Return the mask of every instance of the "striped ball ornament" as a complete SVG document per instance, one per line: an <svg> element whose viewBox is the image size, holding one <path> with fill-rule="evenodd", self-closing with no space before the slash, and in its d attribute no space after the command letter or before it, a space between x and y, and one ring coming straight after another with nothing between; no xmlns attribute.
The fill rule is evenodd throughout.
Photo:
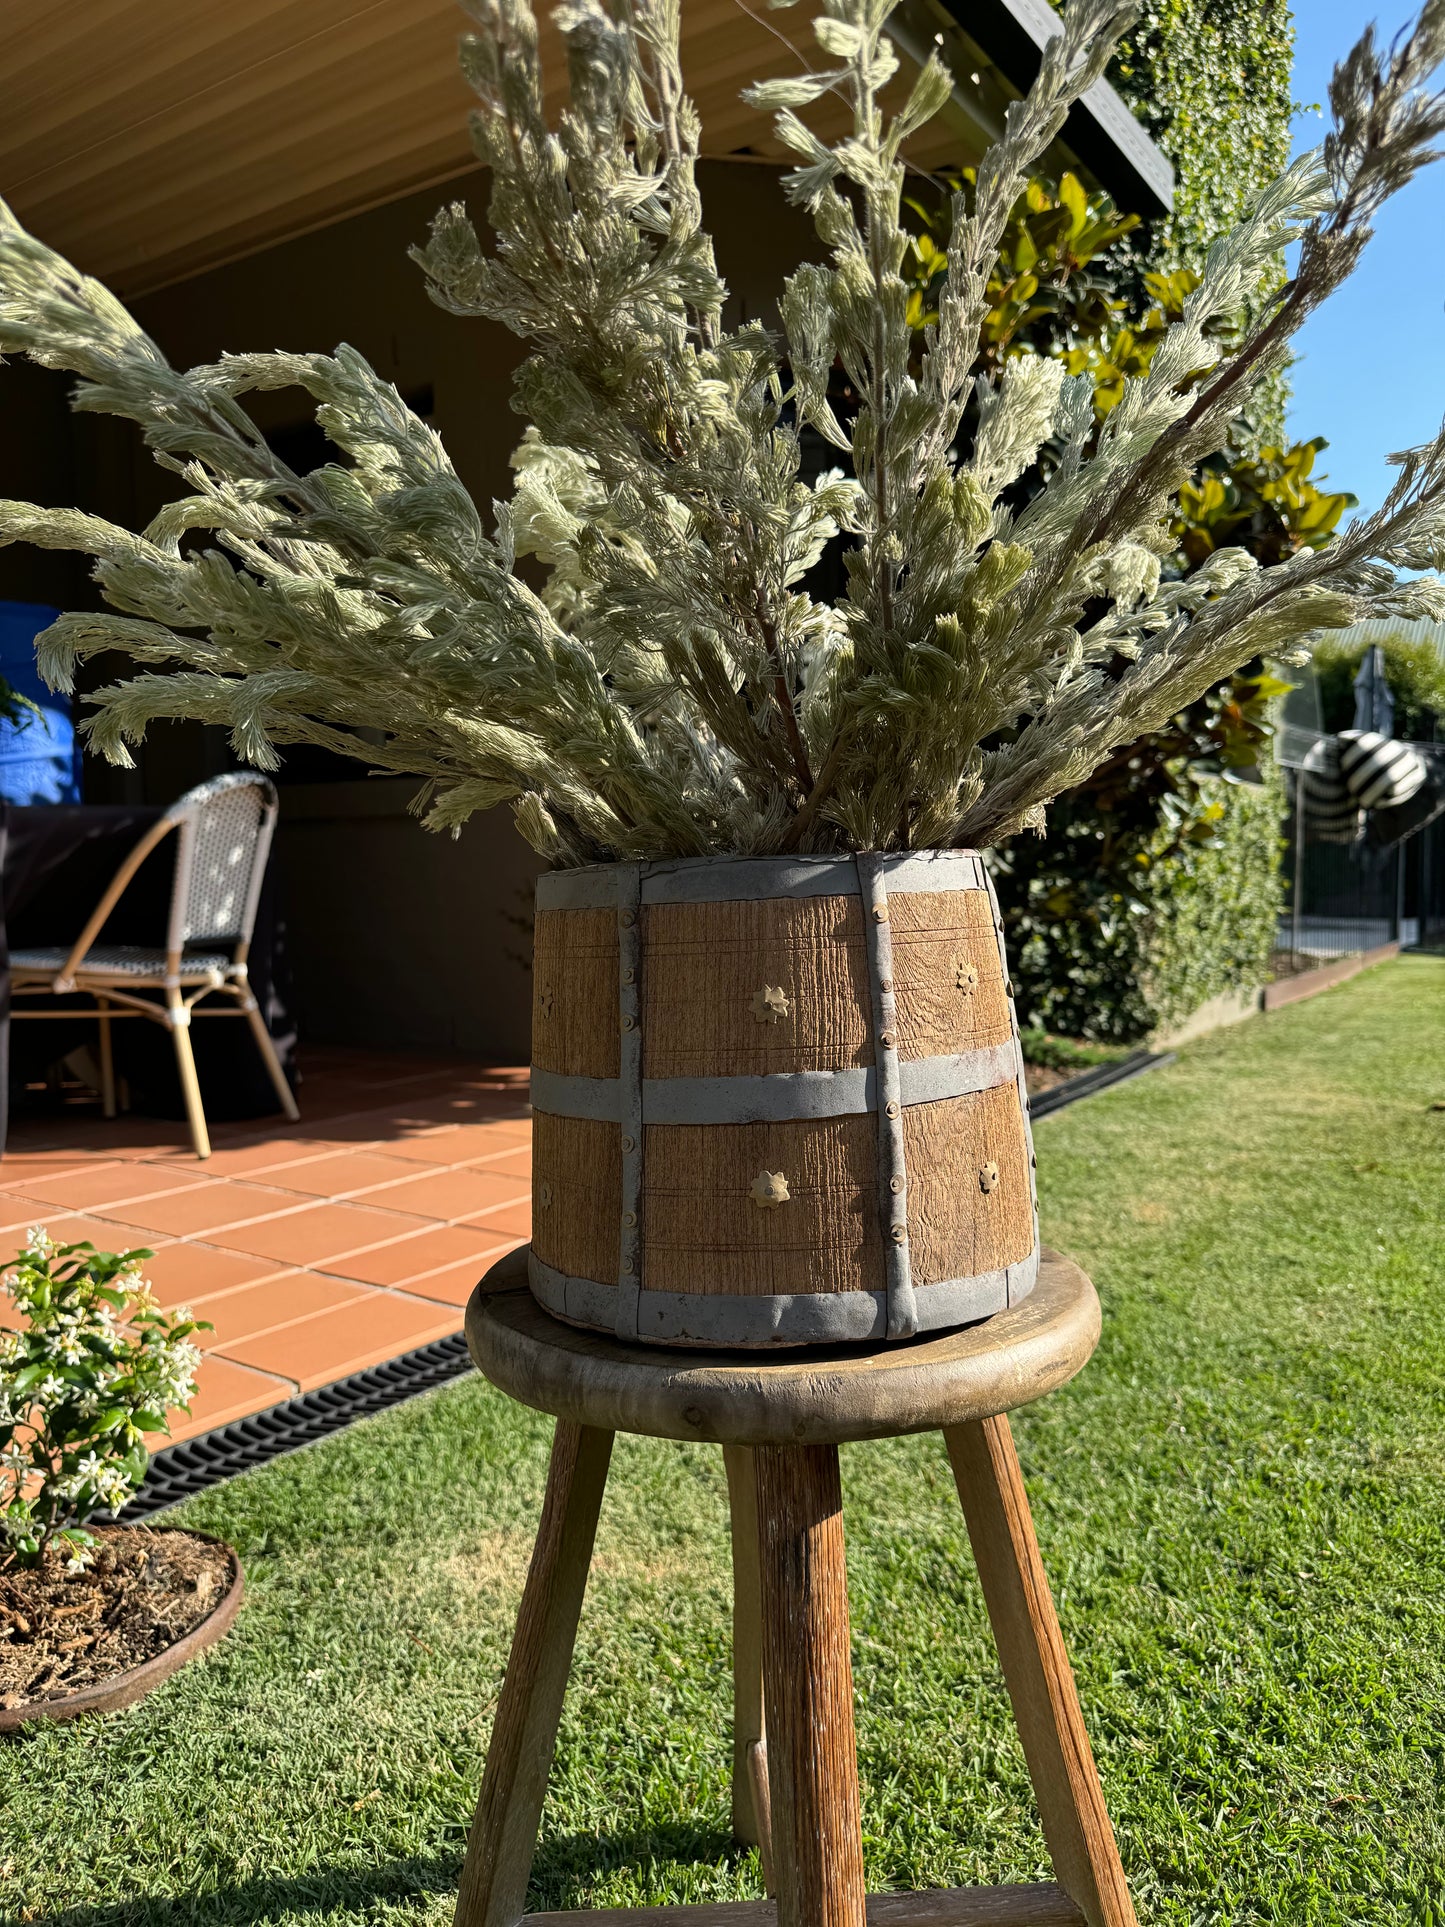
<svg viewBox="0 0 1445 1927"><path fill-rule="evenodd" d="M1320 842L1354 843L1362 830L1362 811L1342 772L1342 745L1338 737L1323 737L1310 749L1301 766L1300 781L1303 807L1310 834Z"/></svg>
<svg viewBox="0 0 1445 1927"><path fill-rule="evenodd" d="M1419 791L1426 779L1425 762L1410 745L1370 731L1349 730L1339 734L1339 773L1358 807L1367 810L1395 808L1407 802Z"/></svg>

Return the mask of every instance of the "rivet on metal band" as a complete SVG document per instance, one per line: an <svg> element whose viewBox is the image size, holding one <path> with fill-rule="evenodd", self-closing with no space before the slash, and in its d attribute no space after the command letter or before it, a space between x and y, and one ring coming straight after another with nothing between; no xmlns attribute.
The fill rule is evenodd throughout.
<svg viewBox="0 0 1445 1927"><path fill-rule="evenodd" d="M894 972L883 860L879 855L859 855L856 860L860 888L866 912L865 928L872 1002L878 1100L878 1188L885 1263L887 1337L891 1339L911 1337L919 1330L907 1230L907 1189L901 1104L901 1074L895 1042L897 1013L893 986Z"/></svg>
<svg viewBox="0 0 1445 1927"><path fill-rule="evenodd" d="M618 906L621 1135L621 1219L616 1336L631 1341L638 1337L641 1259L639 1216L642 1188L642 1047L638 977L640 961L640 936L638 921L641 885L640 865L620 865Z"/></svg>

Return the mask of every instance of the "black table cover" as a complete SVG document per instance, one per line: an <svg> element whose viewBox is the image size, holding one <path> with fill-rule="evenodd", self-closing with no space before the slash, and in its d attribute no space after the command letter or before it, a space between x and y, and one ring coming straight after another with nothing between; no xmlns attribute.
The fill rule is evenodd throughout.
<svg viewBox="0 0 1445 1927"><path fill-rule="evenodd" d="M73 943L128 852L163 812L155 806L99 805L16 806L0 803L0 886L3 890L3 918L0 922L0 1150L5 1142L6 1098L83 1043L96 1044L97 1031L89 998L63 1000L78 1013L74 1025L51 1019L10 1024L10 949ZM214 1021L198 1017L190 1032L207 1116L215 1121L270 1115L276 1110L276 1098L245 1023L236 1019ZM169 1034L159 1026L137 1017L116 1023L112 1031L116 1074L129 1084L132 1110L173 1119L186 1115ZM250 978L288 1073L294 1077L294 1042L282 931L269 867L261 894L250 959ZM176 845L167 837L147 859L121 898L98 941L159 946L164 944Z"/></svg>

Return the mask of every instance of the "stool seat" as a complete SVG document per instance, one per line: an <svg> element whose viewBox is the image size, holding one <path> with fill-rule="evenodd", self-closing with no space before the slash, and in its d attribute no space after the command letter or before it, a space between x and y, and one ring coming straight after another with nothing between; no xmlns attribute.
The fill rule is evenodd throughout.
<svg viewBox="0 0 1445 1927"><path fill-rule="evenodd" d="M538 1304L527 1288L525 1246L493 1266L469 1304L465 1323L469 1349L480 1372L522 1404L581 1425L679 1440L744 1445L836 1444L938 1430L1013 1410L1058 1388L1083 1368L1098 1342L1101 1313L1092 1283L1078 1266L1046 1248L1035 1287L1019 1304L968 1327L901 1343L768 1354L640 1346L564 1324Z"/></svg>

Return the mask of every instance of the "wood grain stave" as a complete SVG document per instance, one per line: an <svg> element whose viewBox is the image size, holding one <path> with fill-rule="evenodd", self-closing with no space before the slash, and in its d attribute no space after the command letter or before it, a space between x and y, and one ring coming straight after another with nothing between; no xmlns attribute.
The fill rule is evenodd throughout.
<svg viewBox="0 0 1445 1927"><path fill-rule="evenodd" d="M889 915L899 1027L899 1051L908 1060L1006 1044L1014 1034L1001 947L987 892L976 890L889 895ZM963 966L971 966L978 979L973 986L958 981Z"/></svg>
<svg viewBox="0 0 1445 1927"><path fill-rule="evenodd" d="M874 1061L868 1010L868 974L861 900L834 896L648 905L642 911L643 983L643 1075L648 1078L759 1075L868 1066ZM783 990L789 1010L779 1022L760 1020L753 1007L753 996L767 985Z"/></svg>
<svg viewBox="0 0 1445 1927"><path fill-rule="evenodd" d="M992 1090L903 1109L902 1119L908 1181L909 1239L915 1283L921 1285L991 1272L1022 1261L1034 1247L1034 1220L1030 1165L1017 1084L1012 1082ZM983 1189L983 1172L992 1165L998 1177L988 1190Z"/></svg>
<svg viewBox="0 0 1445 1927"><path fill-rule="evenodd" d="M613 1078L619 1076L619 950L616 912L607 908L557 911L539 910L534 917L532 1063L539 1070L584 1077Z"/></svg>
<svg viewBox="0 0 1445 1927"><path fill-rule="evenodd" d="M756 1296L789 1293L814 1294L883 1287L883 1250L877 1203L876 1122L868 1113L822 1120L722 1126L649 1126L644 1135L643 1288L706 1295ZM761 1172L785 1174L790 1201L775 1208L759 1208L750 1187Z"/></svg>
<svg viewBox="0 0 1445 1927"><path fill-rule="evenodd" d="M621 1202L621 1131L618 1125L594 1120L565 1118L535 1111L533 1118L532 1173L532 1245L542 1262L569 1276L615 1282L618 1268Z"/></svg>

